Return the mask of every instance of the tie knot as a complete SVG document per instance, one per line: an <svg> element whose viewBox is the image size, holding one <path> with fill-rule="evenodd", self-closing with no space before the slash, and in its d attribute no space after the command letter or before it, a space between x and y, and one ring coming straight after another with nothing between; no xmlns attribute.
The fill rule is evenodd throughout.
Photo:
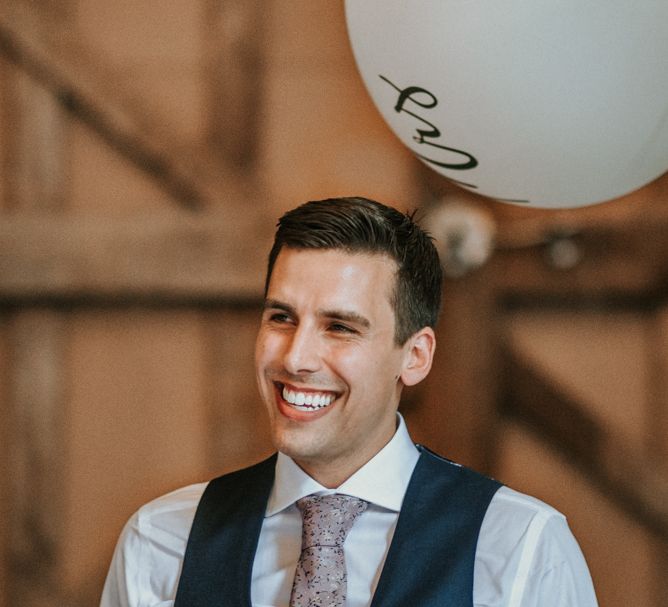
<svg viewBox="0 0 668 607"><path fill-rule="evenodd" d="M297 501L297 507L301 510L303 520L302 549L315 546L342 546L357 517L366 510L368 503L360 498L339 494L321 496L311 495Z"/></svg>

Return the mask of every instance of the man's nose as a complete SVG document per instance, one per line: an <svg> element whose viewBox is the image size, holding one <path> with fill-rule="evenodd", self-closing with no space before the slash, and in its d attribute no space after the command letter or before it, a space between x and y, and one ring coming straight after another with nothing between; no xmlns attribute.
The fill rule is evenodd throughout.
<svg viewBox="0 0 668 607"><path fill-rule="evenodd" d="M284 359L285 370L292 374L315 372L320 368L320 358L317 335L307 327L299 326L292 334L286 348Z"/></svg>

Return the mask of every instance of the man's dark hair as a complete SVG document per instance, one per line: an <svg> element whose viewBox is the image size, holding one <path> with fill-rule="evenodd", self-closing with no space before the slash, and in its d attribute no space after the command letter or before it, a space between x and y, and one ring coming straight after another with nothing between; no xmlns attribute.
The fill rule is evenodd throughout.
<svg viewBox="0 0 668 607"><path fill-rule="evenodd" d="M395 344L402 345L418 330L426 326L435 327L438 318L441 296L442 272L437 252L430 236L414 222L414 214L403 214L395 209L366 198L347 197L308 202L284 214L278 221L273 247L270 252L265 287L266 295L275 262L282 248L303 249L339 249L352 253L366 253L386 255L397 263L397 278L391 301L395 314Z"/></svg>

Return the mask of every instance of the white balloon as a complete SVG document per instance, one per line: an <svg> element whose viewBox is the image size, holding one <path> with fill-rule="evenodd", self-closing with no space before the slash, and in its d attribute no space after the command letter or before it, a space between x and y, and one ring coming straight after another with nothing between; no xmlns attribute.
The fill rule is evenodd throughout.
<svg viewBox="0 0 668 607"><path fill-rule="evenodd" d="M668 0L346 0L346 19L352 47L361 75L378 109L398 137L427 165L472 191L504 201L538 207L576 207L608 200L630 193L668 170Z"/></svg>

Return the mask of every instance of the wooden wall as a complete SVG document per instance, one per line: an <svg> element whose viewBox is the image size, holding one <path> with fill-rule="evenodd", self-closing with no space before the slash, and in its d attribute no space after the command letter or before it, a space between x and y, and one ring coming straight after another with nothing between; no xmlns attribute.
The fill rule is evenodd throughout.
<svg viewBox="0 0 668 607"><path fill-rule="evenodd" d="M630 456L626 462L622 456L612 465L632 467L634 461L641 461L644 473L655 467L665 471L668 461L656 452L656 441L665 445L667 434L655 412L658 404L666 405L666 393L660 396L652 389L651 360L656 354L648 337L659 318L665 316L665 307L658 311L594 308L573 313L565 310L513 313L507 321L508 338L517 350L536 368L548 374L557 385L581 404L591 419L598 420L605 433L618 439L618 444ZM503 421L495 468L510 485L537 495L569 515L570 524L589 560L601 605L658 605L666 595L664 541L654 529L638 524L632 510L612 498L609 488L604 488L581 470L567 451L559 451L542 441L541 434L516 421ZM628 550L632 545L634 566L628 567ZM663 358L663 375L667 371L668 359Z"/></svg>
<svg viewBox="0 0 668 607"><path fill-rule="evenodd" d="M269 452L268 432L255 387L252 355L267 248L276 216L307 199L350 194L371 196L407 210L454 189L428 173L391 134L371 104L353 63L340 2L296 0L101 2L48 2L15 2L0 9L0 379L1 415L0 607L93 606L97 601L113 547L124 521L142 503L169 490L244 465ZM659 606L648 589L657 570L645 567L660 544L558 453L523 427L500 421L495 410L498 366L494 354L496 331L508 322L493 315L489 272L448 283L436 367L429 382L408 394L404 410L417 440L548 499L567 512L582 542L605 604ZM647 341L635 324L596 329L604 355L612 351L604 342L623 332L625 339L610 370L640 366L618 390L600 379L605 360L588 370L571 357L589 343L592 324L577 314L563 322L583 322L568 344L551 322L512 321L518 342L530 344L534 358L563 353L549 364L550 373L602 398L591 399L599 415L635 444L647 443L647 416L625 401L637 398L644 375L665 377L668 325L665 311L654 317L652 361L637 355ZM542 216L470 198L489 207L501 222ZM652 418L666 420L665 393L653 381ZM634 567L608 556L628 543L638 557ZM643 190L643 209L668 189L664 180ZM651 448L665 456L668 447L655 432ZM495 453L489 450L485 438L494 437ZM560 491L545 482L557 477Z"/></svg>

